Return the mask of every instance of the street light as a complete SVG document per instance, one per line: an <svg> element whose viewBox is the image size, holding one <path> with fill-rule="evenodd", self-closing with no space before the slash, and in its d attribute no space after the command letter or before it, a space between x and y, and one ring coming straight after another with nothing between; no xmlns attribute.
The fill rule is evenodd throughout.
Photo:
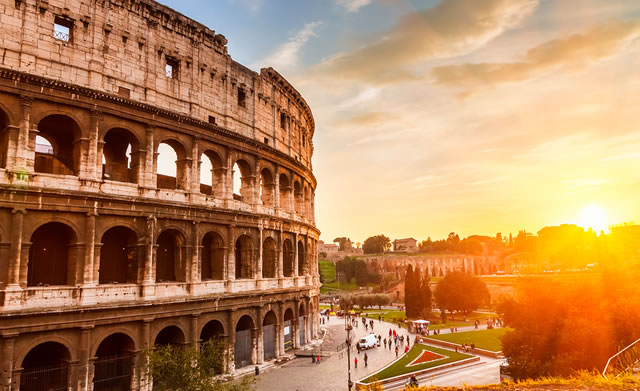
<svg viewBox="0 0 640 391"><path fill-rule="evenodd" d="M345 313L345 328L347 336L345 342L347 346L347 352L348 360L347 358L348 366L348 387L349 391L351 391L351 390L353 386L353 382L351 381L350 370L350 362L351 364L350 356L351 336L350 332L352 329L351 322L348 321L349 317L349 312Z"/></svg>

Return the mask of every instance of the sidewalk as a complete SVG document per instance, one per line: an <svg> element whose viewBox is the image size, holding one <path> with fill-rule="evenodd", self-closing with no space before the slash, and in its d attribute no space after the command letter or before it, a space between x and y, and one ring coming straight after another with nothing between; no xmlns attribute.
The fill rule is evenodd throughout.
<svg viewBox="0 0 640 391"><path fill-rule="evenodd" d="M325 351L332 351L332 356L322 359L319 364L314 364L310 358L298 358L259 376L257 380L257 389L278 391L311 390L318 391L347 390L347 354L338 354L334 348L346 340L346 333L344 329L344 319L332 316L328 324L319 326L323 328L328 328L330 332L325 339ZM357 354L356 348L352 346L351 361L351 381L355 382L377 371L396 359L395 350L384 349L382 342L380 347L370 349ZM416 334L409 333L407 329L400 329L395 323L374 321L374 333L388 339L389 328L404 336L410 335L412 347ZM369 333L359 320L358 328L354 328L354 341ZM475 330L474 326L457 329L459 332ZM404 352L404 345L398 344L399 356ZM368 354L368 367L364 366L364 353ZM358 357L358 368L354 368L354 357ZM441 334L449 333L449 329L443 329ZM479 329L487 329L482 325Z"/></svg>

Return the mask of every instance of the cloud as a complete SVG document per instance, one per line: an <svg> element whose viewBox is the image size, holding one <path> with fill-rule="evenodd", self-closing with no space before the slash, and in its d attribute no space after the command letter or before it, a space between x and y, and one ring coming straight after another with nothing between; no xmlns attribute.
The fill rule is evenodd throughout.
<svg viewBox="0 0 640 391"><path fill-rule="evenodd" d="M379 36L375 42L350 52L337 54L316 67L315 72L335 78L364 81L370 83L382 83L422 78L410 69L424 61L455 55L478 48L499 35L504 31L517 25L537 7L539 0L490 0L480 1L458 0L444 0L432 8L410 13L400 19L396 25Z"/></svg>
<svg viewBox="0 0 640 391"><path fill-rule="evenodd" d="M393 113L377 111L373 111L375 112L370 112L358 114L346 119L340 119L335 122L335 126L340 128L345 127L373 127L395 120L397 117L397 115Z"/></svg>
<svg viewBox="0 0 640 391"><path fill-rule="evenodd" d="M340 6L344 7L349 13L354 13L359 12L360 8L364 7L368 5L373 1L371 0L335 0L335 3Z"/></svg>
<svg viewBox="0 0 640 391"><path fill-rule="evenodd" d="M525 81L547 70L558 68L564 68L568 70L582 69L592 63L606 58L616 54L625 43L640 34L640 22L616 20L596 26L581 34L574 34L561 38L548 41L529 50L520 61L505 63L473 63L435 67L432 72L437 84L456 87L464 87L468 91L462 92L463 96L469 95L472 91L482 87L493 86L499 84Z"/></svg>
<svg viewBox="0 0 640 391"><path fill-rule="evenodd" d="M300 51L310 38L317 36L316 30L324 23L319 21L315 21L310 23L305 24L305 26L290 37L288 41L277 48L275 52L258 62L257 67L264 65L273 67L278 71L294 69L298 64Z"/></svg>

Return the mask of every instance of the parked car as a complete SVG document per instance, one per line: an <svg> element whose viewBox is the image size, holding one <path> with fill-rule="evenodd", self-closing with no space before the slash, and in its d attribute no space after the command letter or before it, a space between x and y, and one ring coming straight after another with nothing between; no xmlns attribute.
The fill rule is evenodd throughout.
<svg viewBox="0 0 640 391"><path fill-rule="evenodd" d="M359 340L358 343L360 349L368 349L377 346L377 336L374 334L369 334Z"/></svg>
<svg viewBox="0 0 640 391"><path fill-rule="evenodd" d="M514 379L510 371L509 364L507 360L504 360L502 364L500 366L500 381L503 382L508 381L513 383Z"/></svg>

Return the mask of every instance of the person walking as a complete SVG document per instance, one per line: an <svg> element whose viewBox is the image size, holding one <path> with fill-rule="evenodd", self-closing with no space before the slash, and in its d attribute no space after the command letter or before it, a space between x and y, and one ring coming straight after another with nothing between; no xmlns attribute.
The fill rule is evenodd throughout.
<svg viewBox="0 0 640 391"><path fill-rule="evenodd" d="M398 357L399 349L397 345L396 344L395 350L396 358Z"/></svg>
<svg viewBox="0 0 640 391"><path fill-rule="evenodd" d="M384 347L386 350L387 344L387 340L385 337L384 342Z"/></svg>
<svg viewBox="0 0 640 391"><path fill-rule="evenodd" d="M354 359L354 364L355 368L357 368L358 360L356 356Z"/></svg>
<svg viewBox="0 0 640 391"><path fill-rule="evenodd" d="M368 365L368 357L367 353L365 353L364 358L365 367L369 366Z"/></svg>
<svg viewBox="0 0 640 391"><path fill-rule="evenodd" d="M392 335L392 331L390 327L389 332L389 337L393 336Z"/></svg>

